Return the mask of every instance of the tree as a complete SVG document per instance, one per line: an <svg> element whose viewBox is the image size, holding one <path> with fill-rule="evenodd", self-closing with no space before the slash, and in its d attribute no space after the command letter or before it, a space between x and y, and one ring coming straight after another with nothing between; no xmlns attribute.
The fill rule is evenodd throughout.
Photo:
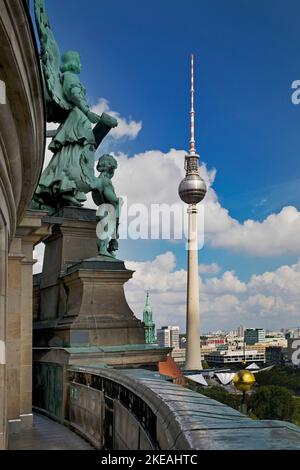
<svg viewBox="0 0 300 470"><path fill-rule="evenodd" d="M282 386L289 389L297 395L300 395L300 370L292 367L282 366L277 366L269 370L260 372L256 374L256 378L258 385L275 385Z"/></svg>
<svg viewBox="0 0 300 470"><path fill-rule="evenodd" d="M296 406L295 420L293 422L300 427L300 397L294 397L294 399Z"/></svg>
<svg viewBox="0 0 300 470"><path fill-rule="evenodd" d="M254 394L249 399L250 410L254 415L260 419L273 419L290 421L294 421L296 416L296 404L292 393L287 388L275 385L260 386Z"/></svg>

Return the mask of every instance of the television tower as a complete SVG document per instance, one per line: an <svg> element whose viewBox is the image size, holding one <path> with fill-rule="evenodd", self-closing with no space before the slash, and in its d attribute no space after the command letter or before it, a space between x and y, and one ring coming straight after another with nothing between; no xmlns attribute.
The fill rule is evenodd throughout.
<svg viewBox="0 0 300 470"><path fill-rule="evenodd" d="M199 281L198 258L197 209L197 204L203 200L206 194L207 190L206 184L199 174L199 157L196 152L195 143L194 118L195 118L194 101L194 56L192 53L191 60L191 101L190 124L190 146L189 153L185 158L185 165L186 175L179 186L179 196L188 206L188 249L187 302L186 323L187 340L186 353L186 359L185 370L202 370L200 343L200 319L199 296Z"/></svg>

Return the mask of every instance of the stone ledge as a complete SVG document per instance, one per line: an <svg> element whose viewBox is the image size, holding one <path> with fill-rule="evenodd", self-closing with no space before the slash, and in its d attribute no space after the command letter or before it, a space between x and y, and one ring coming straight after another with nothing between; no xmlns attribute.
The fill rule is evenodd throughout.
<svg viewBox="0 0 300 470"><path fill-rule="evenodd" d="M300 449L300 428L290 423L264 420L260 421L250 419L237 411L200 394L170 383L161 379L158 373L141 370L119 370L107 369L97 370L90 367L71 367L70 372L98 376L109 379L124 386L140 397L152 410L157 418L157 436L162 450L187 450L191 449L204 450L251 450ZM203 408L204 402L206 406L205 412ZM198 413L194 412L198 407ZM187 411L191 412L187 417Z"/></svg>

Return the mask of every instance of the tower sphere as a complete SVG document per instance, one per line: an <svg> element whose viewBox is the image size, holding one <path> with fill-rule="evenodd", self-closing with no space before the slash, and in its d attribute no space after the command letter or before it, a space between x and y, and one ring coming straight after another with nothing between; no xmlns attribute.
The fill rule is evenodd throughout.
<svg viewBox="0 0 300 470"><path fill-rule="evenodd" d="M180 197L182 201L188 204L198 204L203 200L205 196L207 191L207 187L205 182L199 175L195 174L190 174L185 177L180 184L178 192Z"/></svg>

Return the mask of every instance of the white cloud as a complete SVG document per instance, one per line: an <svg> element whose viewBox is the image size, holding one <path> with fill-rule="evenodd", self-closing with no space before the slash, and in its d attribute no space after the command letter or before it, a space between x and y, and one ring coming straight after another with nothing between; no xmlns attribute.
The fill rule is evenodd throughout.
<svg viewBox="0 0 300 470"><path fill-rule="evenodd" d="M233 271L226 271L218 276L200 278L200 308L202 331L218 329L230 329L235 327L239 324L244 324L249 327L260 326L276 328L298 325L300 316L300 258L297 263L290 266L282 266L272 272L266 272L260 275L252 275L248 282L241 281ZM158 256L154 260L141 262L131 261L126 261L126 267L135 271L133 278L125 286L126 296L131 307L137 316L141 318L145 300L146 291L149 289L151 293L151 301L157 326L164 324L179 324L184 332L185 327L187 270L176 268L176 258L173 252L169 251ZM43 253L43 244L36 247L35 256L39 258L39 265L35 266L34 272L39 272L41 268L41 257Z"/></svg>
<svg viewBox="0 0 300 470"><path fill-rule="evenodd" d="M212 263L210 264L200 264L199 267L199 272L202 274L218 274L221 270L220 266L216 263Z"/></svg>
<svg viewBox="0 0 300 470"><path fill-rule="evenodd" d="M51 160L53 156L53 153L48 149L49 143L50 145L51 139L49 138L47 138L46 143L45 157L44 159L43 170L47 167ZM55 123L47 123L47 131L53 131L57 129L58 129L59 125Z"/></svg>
<svg viewBox="0 0 300 470"><path fill-rule="evenodd" d="M206 293L213 294L226 294L227 292L236 293L242 293L246 291L246 285L238 279L233 271L228 271L223 274L221 278L215 277L207 280L205 284L205 289Z"/></svg>
<svg viewBox="0 0 300 470"><path fill-rule="evenodd" d="M223 248L232 251L247 254L253 256L273 256L287 254L298 254L300 250L300 212L294 207L285 207L277 214L272 214L262 221L248 220L242 223L231 217L228 210L221 206L216 193L212 187L216 174L215 170L208 170L205 164L201 162L200 173L208 185L208 191L204 202L205 214L205 241L214 248ZM172 205L179 202L178 189L179 183L184 176L183 166L185 151L181 150L170 149L167 153L153 150L138 154L131 158L123 154L117 156L119 166L114 179L114 184L119 195L127 195L129 205L138 202L149 206L156 203Z"/></svg>
<svg viewBox="0 0 300 470"><path fill-rule="evenodd" d="M178 187L180 182L184 176L184 157L186 153L184 150L171 149L165 153L158 150L152 150L137 154L132 157L122 154L117 155L119 167L114 178L114 183L119 194L126 195L130 203L140 202L146 205L157 203L167 203L171 205L180 201L178 194ZM210 184L214 181L215 175L215 170L208 171L205 164L202 163L200 170L201 176Z"/></svg>
<svg viewBox="0 0 300 470"><path fill-rule="evenodd" d="M233 322L233 318L229 318L234 315L235 318L241 311L239 298L237 296L230 294L221 294L223 295L216 296L212 298L211 296L208 297L204 295L202 296L200 304L201 309L202 323L208 325L211 329L215 329L220 327L222 322L222 328L225 323L227 327L230 323L235 325L235 321Z"/></svg>
<svg viewBox="0 0 300 470"><path fill-rule="evenodd" d="M211 245L214 247L220 247L229 249L233 251L242 252L252 255L261 256L270 256L286 254L296 254L300 252L300 212L294 207L285 207L277 214L272 214L261 222L251 220L247 220L242 225L228 215L224 225L223 230L210 234ZM206 213L210 210L207 206Z"/></svg>
<svg viewBox="0 0 300 470"><path fill-rule="evenodd" d="M263 294L258 294L254 296L249 296L245 303L245 305L251 310L249 311L259 309L261 315L271 314L276 312L276 309L278 312L278 307L284 307L284 303L283 303L281 298L271 296L267 296Z"/></svg>
<svg viewBox="0 0 300 470"><path fill-rule="evenodd" d="M92 106L92 111L100 115L104 112L110 115L118 120L118 126L110 131L110 136L118 140L124 138L135 139L138 135L142 128L142 121L135 121L130 118L128 120L120 115L119 112L111 110L109 104L108 100L101 98L96 105Z"/></svg>
<svg viewBox="0 0 300 470"><path fill-rule="evenodd" d="M271 273L267 272L259 276L252 276L248 282L241 281L234 272L228 271L217 277L206 279L200 279L200 311L202 327L202 332L219 328L233 328L240 324L245 324L250 327L256 326L287 327L299 323L300 313L300 292L298 286L300 278L300 261L296 264L289 266L283 266ZM175 255L171 252L166 252L152 261L142 262L126 262L127 266L135 271L134 278L125 285L126 295L129 303L136 314L141 317L144 303L146 290L151 289L151 301L157 326L164 324L179 324L184 331L185 325L186 297L186 286L187 278L186 271L181 269L177 270Z"/></svg>
<svg viewBox="0 0 300 470"><path fill-rule="evenodd" d="M33 274L36 274L42 272L43 262L45 247L44 243L41 243L37 245L34 250L33 257L33 258L38 261L34 264L33 269Z"/></svg>
<svg viewBox="0 0 300 470"><path fill-rule="evenodd" d="M175 255L170 251L158 256L152 261L140 262L128 261L126 264L127 268L139 272L130 283L142 292L149 289L153 292L158 292L160 293L172 291L184 291L186 282L186 274L185 270L175 270L176 262Z"/></svg>
<svg viewBox="0 0 300 470"><path fill-rule="evenodd" d="M261 275L254 275L252 276L248 285L248 289L255 294L257 292L262 290L269 295L279 295L285 297L300 299L300 260L296 264L289 266L288 265L282 266L273 272L267 272ZM299 316L300 318L300 311Z"/></svg>

